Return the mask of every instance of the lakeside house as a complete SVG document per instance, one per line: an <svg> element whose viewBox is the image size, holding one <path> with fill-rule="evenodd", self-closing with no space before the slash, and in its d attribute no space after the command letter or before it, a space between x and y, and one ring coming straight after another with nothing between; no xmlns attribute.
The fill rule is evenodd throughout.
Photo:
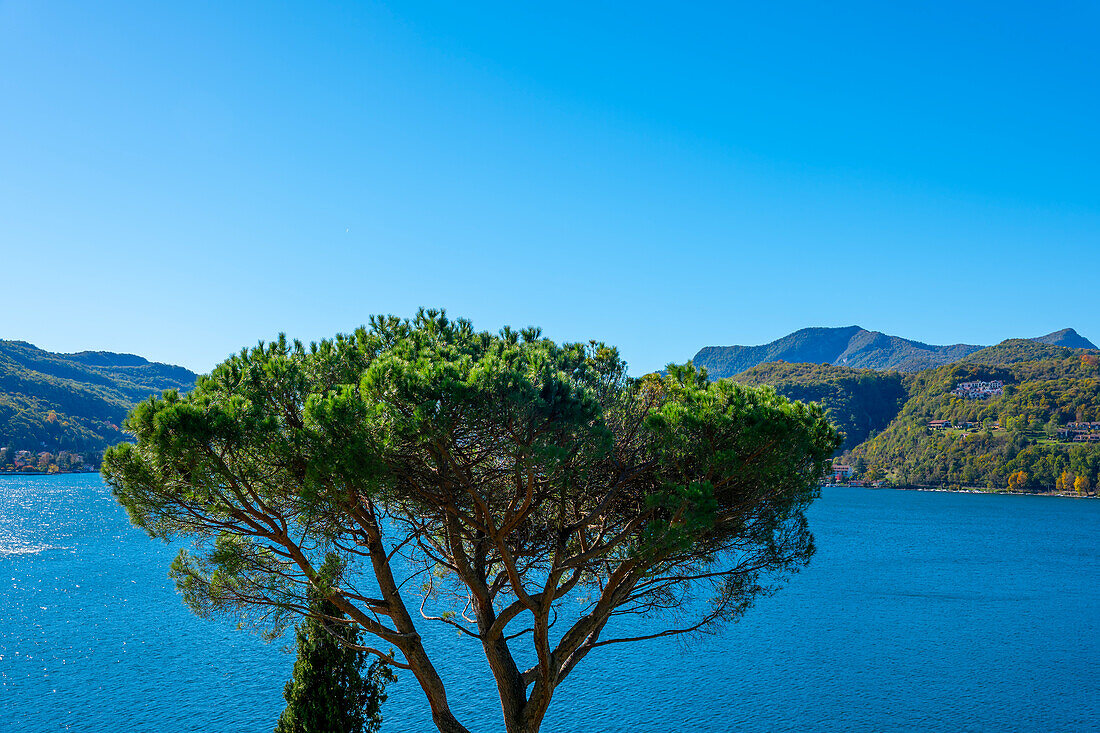
<svg viewBox="0 0 1100 733"><path fill-rule="evenodd" d="M1068 442L1083 443L1093 443L1100 442L1100 422L1071 422L1064 427L1058 429L1057 434L1059 440Z"/></svg>
<svg viewBox="0 0 1100 733"><path fill-rule="evenodd" d="M55 455L47 451L43 451L36 453L26 450L14 451L10 448L2 448L0 452L0 471L7 472L17 471L22 472L74 472L96 470L92 464L86 464L83 456L69 451L61 451Z"/></svg>
<svg viewBox="0 0 1100 733"><path fill-rule="evenodd" d="M985 399L1003 394L1004 384L1002 380L980 381L961 382L952 390L952 394L967 399Z"/></svg>
<svg viewBox="0 0 1100 733"><path fill-rule="evenodd" d="M846 463L833 463L833 468L825 471L825 480L838 483L849 480L856 472Z"/></svg>

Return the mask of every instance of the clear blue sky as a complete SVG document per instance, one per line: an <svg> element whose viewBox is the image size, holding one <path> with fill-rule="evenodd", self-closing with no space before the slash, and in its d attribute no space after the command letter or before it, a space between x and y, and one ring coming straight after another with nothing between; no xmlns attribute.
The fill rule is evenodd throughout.
<svg viewBox="0 0 1100 733"><path fill-rule="evenodd" d="M51 350L101 349L131 352L205 372L229 353L282 331L308 341L353 329L373 313L412 314L419 305L443 306L487 329L535 324L557 340L603 339L620 347L635 374L689 358L701 345L763 343L805 325L856 325L935 343L990 343L1071 326L1096 341L1100 336L1100 5L1093 3L551 3L64 3L0 0L0 338L25 339Z"/></svg>

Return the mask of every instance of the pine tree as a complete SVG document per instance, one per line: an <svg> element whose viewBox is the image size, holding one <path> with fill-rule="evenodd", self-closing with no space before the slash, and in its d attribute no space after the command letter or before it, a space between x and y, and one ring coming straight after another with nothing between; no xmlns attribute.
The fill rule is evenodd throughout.
<svg viewBox="0 0 1100 733"><path fill-rule="evenodd" d="M425 309L412 320L376 316L368 327L310 347L281 338L230 358L183 397L171 390L134 408L125 425L138 441L113 447L102 470L132 519L152 535L199 542L178 556L171 569L186 603L202 614L235 616L275 631L299 609L310 608L309 588L320 587L363 635L397 647L388 662L413 674L441 733L469 733L449 705L446 684L432 662L447 641L423 626L448 625L478 638L487 675L477 684L499 695L503 726L511 733L538 733L557 691L590 651L603 645L681 634L735 620L812 556L815 548L805 515L840 437L819 407L790 401L769 389L711 380L689 363L635 380L615 349L599 342L556 344L534 328L478 333L470 322ZM356 583L319 584L315 567L331 547ZM305 660L290 695L305 716L310 695L297 693L311 668ZM653 620L637 625L618 622L626 613ZM418 611L422 593L431 595L429 611ZM627 628L641 636L617 636ZM589 676L589 686L608 683Z"/></svg>
<svg viewBox="0 0 1100 733"><path fill-rule="evenodd" d="M317 590L310 592L311 610L309 615L296 629L298 656L293 668L292 677L283 690L287 705L276 726L275 733L377 733L382 722L381 705L386 700L385 685L396 680L392 670L379 659L367 666L368 653L349 645L359 643L359 632L353 624L347 622L343 613ZM331 566L327 562L322 569L322 577Z"/></svg>

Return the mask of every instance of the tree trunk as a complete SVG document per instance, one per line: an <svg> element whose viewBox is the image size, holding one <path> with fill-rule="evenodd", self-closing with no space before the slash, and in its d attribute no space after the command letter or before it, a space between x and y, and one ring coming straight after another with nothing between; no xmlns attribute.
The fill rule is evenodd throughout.
<svg viewBox="0 0 1100 733"><path fill-rule="evenodd" d="M448 709L439 713L433 712L433 721L440 733L471 733L464 726L459 723L455 717Z"/></svg>
<svg viewBox="0 0 1100 733"><path fill-rule="evenodd" d="M547 711L553 693L552 689L544 685L542 681L536 681L532 689L531 695L521 712L516 718L506 721L508 733L538 733Z"/></svg>
<svg viewBox="0 0 1100 733"><path fill-rule="evenodd" d="M507 733L538 733L542 722L542 716L539 716L537 720L527 720L525 716L521 714L512 720L506 720L506 727Z"/></svg>
<svg viewBox="0 0 1100 733"><path fill-rule="evenodd" d="M369 554L380 591L389 605L388 613L397 631L405 637L393 643L400 649L426 696L432 711L433 722L441 733L469 733L468 729L461 725L450 710L443 682L423 647L422 640L400 594L399 586L394 579L388 555L381 541L381 534L373 513L365 519L370 528L367 545Z"/></svg>

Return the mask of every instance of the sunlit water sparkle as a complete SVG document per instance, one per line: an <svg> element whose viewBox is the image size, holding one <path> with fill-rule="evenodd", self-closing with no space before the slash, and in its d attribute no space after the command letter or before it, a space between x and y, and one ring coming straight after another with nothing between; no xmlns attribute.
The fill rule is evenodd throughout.
<svg viewBox="0 0 1100 733"><path fill-rule="evenodd" d="M776 596L761 600L743 621L710 638L606 647L593 653L559 691L544 728L548 733L782 730L1098 730L1100 718L1100 502L1053 498L946 494L829 488L810 512L819 550L812 563ZM166 573L176 548L149 539L130 524L97 475L0 477L0 731L271 731L283 704L281 692L293 661L278 642L269 645L223 621L196 619L183 605ZM478 649L450 632L428 632L458 717L473 731L500 731L499 710ZM430 731L421 692L405 673L385 706L385 731Z"/></svg>

